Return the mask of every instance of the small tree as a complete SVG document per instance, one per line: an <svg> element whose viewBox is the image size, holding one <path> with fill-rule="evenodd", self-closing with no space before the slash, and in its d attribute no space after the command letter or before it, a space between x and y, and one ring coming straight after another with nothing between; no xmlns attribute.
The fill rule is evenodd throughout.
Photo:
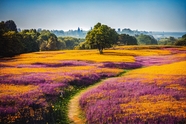
<svg viewBox="0 0 186 124"><path fill-rule="evenodd" d="M117 32L113 29L109 27L106 25L102 25L101 23L97 23L92 30L88 32L86 36L86 40L87 44L88 44L92 47L90 48L97 48L99 51L101 55L103 53L103 49L105 48L109 48L110 47L117 42L118 36Z"/></svg>

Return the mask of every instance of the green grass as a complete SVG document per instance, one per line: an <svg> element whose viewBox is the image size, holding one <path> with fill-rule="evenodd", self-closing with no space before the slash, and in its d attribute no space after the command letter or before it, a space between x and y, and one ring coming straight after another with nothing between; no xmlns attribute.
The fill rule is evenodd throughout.
<svg viewBox="0 0 186 124"><path fill-rule="evenodd" d="M57 101L53 104L52 108L49 113L50 118L50 120L51 118L50 123L61 124L69 124L70 122L70 121L67 114L68 112L68 104L71 98L76 94L83 89L85 88L83 87L73 86L69 86L69 87L65 89L65 92L63 96L58 97Z"/></svg>

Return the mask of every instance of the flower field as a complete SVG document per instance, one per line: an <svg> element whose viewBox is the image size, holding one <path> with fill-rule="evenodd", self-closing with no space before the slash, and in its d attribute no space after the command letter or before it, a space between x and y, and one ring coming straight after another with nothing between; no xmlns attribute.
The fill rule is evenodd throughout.
<svg viewBox="0 0 186 124"><path fill-rule="evenodd" d="M80 99L80 105L85 114L86 120L88 124L104 124L133 123L167 123L171 124L180 123L186 123L186 68L185 70L186 62L186 57L182 50L181 54L178 52L170 55L160 56L137 56L136 59L145 68L141 68L133 70L120 77L112 78L106 80L98 87L89 91L83 95Z"/></svg>
<svg viewBox="0 0 186 124"><path fill-rule="evenodd" d="M61 117L59 109L63 106L57 107L57 102L62 105L67 95L72 94L73 90L83 88L93 84L102 79L109 78L100 86L90 91L82 96L80 100L81 109L85 112L87 123L132 123L143 123L147 122L152 123L172 123L185 122L186 114L186 96L185 92L186 88L186 71L184 68L186 65L186 48L168 48L152 49L150 48L128 49L123 48L115 50L105 50L101 56L96 50L76 50L37 52L24 54L10 58L0 58L0 123L56 123L61 121L56 119L59 115ZM132 70L121 76L121 74L127 70L126 69Z"/></svg>
<svg viewBox="0 0 186 124"><path fill-rule="evenodd" d="M47 112L47 107L53 107L49 105L49 102L55 102L55 97L63 93L65 88L67 88L71 85L82 86L86 86L96 82L97 81L102 78L113 76L118 74L123 71L119 69L99 68L95 66L75 66L52 68L40 67L36 66L38 67L34 67L28 68L29 67L13 68L14 67L8 68L1 68L1 84L0 88L1 94L0 93L1 103L1 116L5 116L5 118L9 116L11 122L13 122L17 119L22 118L26 115L30 118L30 116L34 116L36 120L41 120L45 118L41 117ZM41 109L43 110L36 110Z"/></svg>

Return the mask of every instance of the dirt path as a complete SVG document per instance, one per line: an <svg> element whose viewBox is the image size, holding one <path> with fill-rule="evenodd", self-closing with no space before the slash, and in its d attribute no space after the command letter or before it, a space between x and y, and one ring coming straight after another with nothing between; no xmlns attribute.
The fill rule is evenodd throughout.
<svg viewBox="0 0 186 124"><path fill-rule="evenodd" d="M73 97L72 98L69 103L68 110L69 108L68 112L68 116L71 122L71 124L85 124L86 120L81 117L82 112L81 111L79 104L79 100L81 96L92 89L96 88L97 87L104 83L105 82L103 81L108 79L103 79L105 80L102 80L94 85L90 86L83 90L78 93ZM112 77L115 78L117 77ZM107 78L110 79L112 78Z"/></svg>

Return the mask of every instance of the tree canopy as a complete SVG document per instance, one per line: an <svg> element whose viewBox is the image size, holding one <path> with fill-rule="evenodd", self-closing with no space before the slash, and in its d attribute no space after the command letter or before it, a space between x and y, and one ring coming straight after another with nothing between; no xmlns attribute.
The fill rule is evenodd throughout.
<svg viewBox="0 0 186 124"><path fill-rule="evenodd" d="M13 20L9 20L5 22L6 29L7 28L9 31L13 31L17 32L17 27L14 21Z"/></svg>
<svg viewBox="0 0 186 124"><path fill-rule="evenodd" d="M175 45L180 46L186 46L186 34L185 34L181 37L183 38L178 39L175 43Z"/></svg>
<svg viewBox="0 0 186 124"><path fill-rule="evenodd" d="M174 45L177 39L174 38L174 37L171 37L167 38L161 38L158 42L159 45Z"/></svg>
<svg viewBox="0 0 186 124"><path fill-rule="evenodd" d="M131 36L127 34L121 34L118 36L118 40L120 44L129 45L137 45L137 39L133 36Z"/></svg>
<svg viewBox="0 0 186 124"><path fill-rule="evenodd" d="M117 42L118 36L117 32L113 29L109 27L106 25L100 24L102 23L97 23L92 30L88 32L85 39L87 44L89 44L91 48L97 48L99 51L101 55L103 53L103 49L105 48L109 48L110 47Z"/></svg>
<svg viewBox="0 0 186 124"><path fill-rule="evenodd" d="M153 36L141 34L142 35L137 36L137 38L138 44L143 45L157 45L158 44L157 41Z"/></svg>
<svg viewBox="0 0 186 124"><path fill-rule="evenodd" d="M47 30L43 30L42 32L41 30L39 37L38 35L37 43L38 41L40 51L53 50L57 50L57 39L56 35Z"/></svg>

